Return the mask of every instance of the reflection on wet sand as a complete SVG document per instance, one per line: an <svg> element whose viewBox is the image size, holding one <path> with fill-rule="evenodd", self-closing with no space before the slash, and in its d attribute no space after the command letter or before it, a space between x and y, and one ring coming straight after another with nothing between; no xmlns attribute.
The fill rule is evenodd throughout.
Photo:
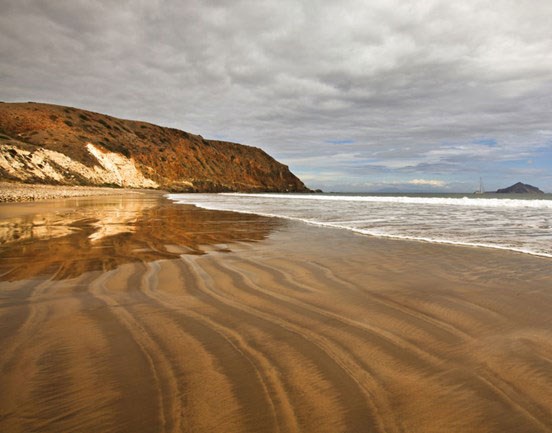
<svg viewBox="0 0 552 433"><path fill-rule="evenodd" d="M209 211L183 206L178 206L155 197L150 199L121 196L117 197L75 201L78 207L63 211L57 211L13 217L0 221L0 280L13 280L29 278L41 275L50 275L55 279L74 278L87 271L112 269L122 264L135 261L149 262L154 260L176 258L183 254L200 254L211 248L223 250L226 243L261 240L278 224L278 220L271 220L253 215L246 217L234 213Z"/></svg>
<svg viewBox="0 0 552 433"><path fill-rule="evenodd" d="M257 432L384 432L388 433L439 432L552 433L552 278L549 260L509 253L362 237L345 232L253 216L207 211L171 204L158 196L148 195L141 198L92 200L58 207L55 218L37 210L29 221L67 221L68 233L6 241L0 248L0 432Z"/></svg>

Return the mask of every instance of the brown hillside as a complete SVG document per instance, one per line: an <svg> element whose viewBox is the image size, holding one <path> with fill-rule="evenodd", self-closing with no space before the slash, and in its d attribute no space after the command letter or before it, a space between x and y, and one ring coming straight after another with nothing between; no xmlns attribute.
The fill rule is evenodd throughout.
<svg viewBox="0 0 552 433"><path fill-rule="evenodd" d="M201 136L144 122L125 120L80 109L39 103L0 103L0 178L12 180L58 184L113 185L136 187L158 187L178 191L214 192L219 191L280 191L304 192L308 190L302 182L289 171L288 167L278 162L260 149L239 144L205 139Z"/></svg>

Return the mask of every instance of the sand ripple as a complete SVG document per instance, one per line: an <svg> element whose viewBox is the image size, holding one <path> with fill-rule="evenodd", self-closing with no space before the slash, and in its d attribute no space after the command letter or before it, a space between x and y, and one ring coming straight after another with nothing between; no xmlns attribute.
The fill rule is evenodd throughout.
<svg viewBox="0 0 552 433"><path fill-rule="evenodd" d="M233 214L183 210L165 203L160 207L145 207L130 233L107 235L94 242L86 242L95 223L83 223L70 234L29 244L26 240L1 249L0 314L0 431L13 432L405 432L552 432L552 288L549 260L513 254L366 238L336 231L258 218L246 231ZM164 231L155 221L170 214L172 219ZM111 254L98 254L98 244Z"/></svg>

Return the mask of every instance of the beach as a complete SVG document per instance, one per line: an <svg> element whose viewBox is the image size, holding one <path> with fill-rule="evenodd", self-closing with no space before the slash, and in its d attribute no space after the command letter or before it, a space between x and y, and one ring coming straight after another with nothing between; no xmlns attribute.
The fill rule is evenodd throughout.
<svg viewBox="0 0 552 433"><path fill-rule="evenodd" d="M52 199L75 197L112 195L118 193L131 194L136 192L128 189L123 191L110 187L77 186L67 185L60 186L44 184L28 184L17 182L6 182L0 181L0 203L5 202L23 202Z"/></svg>
<svg viewBox="0 0 552 433"><path fill-rule="evenodd" d="M203 209L171 202L158 192L121 193L0 205L0 432L284 432L552 432L552 259L500 250L381 238L278 218Z"/></svg>

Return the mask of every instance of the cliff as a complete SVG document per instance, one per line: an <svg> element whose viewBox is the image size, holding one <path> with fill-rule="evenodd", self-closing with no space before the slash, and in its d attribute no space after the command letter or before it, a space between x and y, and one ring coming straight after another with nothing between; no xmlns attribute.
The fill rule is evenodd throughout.
<svg viewBox="0 0 552 433"><path fill-rule="evenodd" d="M531 185L526 184L519 182L509 187L497 190L496 193L513 193L534 194L541 194L545 193L538 188Z"/></svg>
<svg viewBox="0 0 552 433"><path fill-rule="evenodd" d="M0 179L32 183L72 185L116 186L134 188L161 188L173 191L192 192L213 192L232 191L255 192L308 192L308 188L283 165L258 148L239 144L205 139L201 136L170 128L162 127L145 122L125 120L75 108L36 103L0 103Z"/></svg>

